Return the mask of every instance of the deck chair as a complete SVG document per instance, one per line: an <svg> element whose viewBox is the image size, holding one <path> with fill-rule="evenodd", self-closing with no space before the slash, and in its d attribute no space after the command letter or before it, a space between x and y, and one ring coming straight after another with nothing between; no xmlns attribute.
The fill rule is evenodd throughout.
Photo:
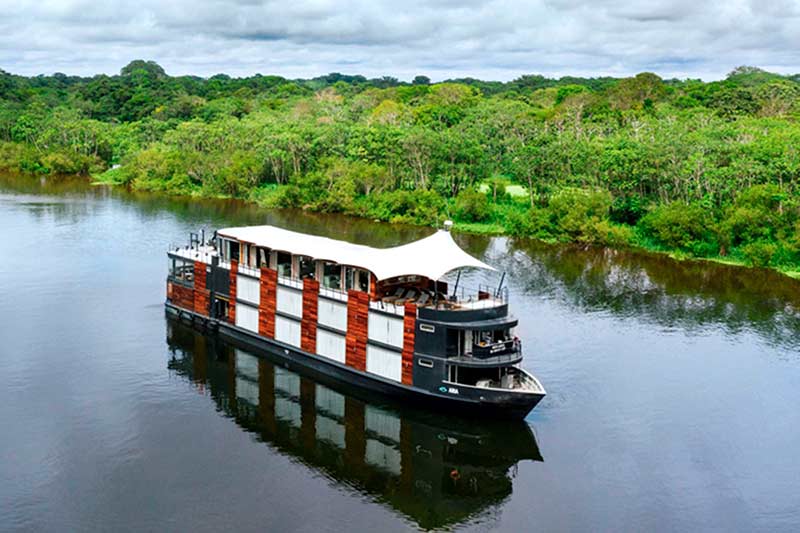
<svg viewBox="0 0 800 533"><path fill-rule="evenodd" d="M398 287L394 294L383 298L382 297L382 301L385 303L394 303L395 300L402 297L405 289L401 287Z"/></svg>

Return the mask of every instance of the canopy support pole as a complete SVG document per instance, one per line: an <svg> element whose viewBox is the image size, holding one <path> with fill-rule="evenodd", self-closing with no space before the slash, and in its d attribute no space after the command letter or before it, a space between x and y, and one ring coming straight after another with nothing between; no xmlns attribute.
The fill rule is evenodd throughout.
<svg viewBox="0 0 800 533"><path fill-rule="evenodd" d="M457 278L453 288L453 292L452 295L454 296L457 294L457 290L460 279L461 274L461 270L459 270L457 274Z"/></svg>
<svg viewBox="0 0 800 533"><path fill-rule="evenodd" d="M500 282L495 293L495 297L498 297L500 293L501 289L503 285L506 274L505 270L502 274Z"/></svg>

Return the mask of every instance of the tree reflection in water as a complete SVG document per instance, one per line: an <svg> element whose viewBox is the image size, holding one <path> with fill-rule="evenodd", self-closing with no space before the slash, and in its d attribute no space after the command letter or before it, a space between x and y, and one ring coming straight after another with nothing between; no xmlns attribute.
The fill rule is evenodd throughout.
<svg viewBox="0 0 800 533"><path fill-rule="evenodd" d="M700 331L707 327L723 327L731 335L745 330L754 332L767 343L789 347L800 347L800 282L772 270L744 268L703 261L677 261L665 256L643 252L613 250L604 248L581 248L549 245L537 241L497 239L489 253L495 265L506 270L517 287L511 294L522 291L530 295L555 297L584 311L606 311L623 317L656 324L663 327Z"/></svg>

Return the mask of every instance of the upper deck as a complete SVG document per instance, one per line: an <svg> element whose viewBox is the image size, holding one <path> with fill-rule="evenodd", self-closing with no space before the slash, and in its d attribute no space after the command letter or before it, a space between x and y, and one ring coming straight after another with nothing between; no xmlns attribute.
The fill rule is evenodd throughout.
<svg viewBox="0 0 800 533"><path fill-rule="evenodd" d="M448 315L456 312L465 319L470 315L477 317L489 316L482 310L505 310L507 303L507 290L497 287L481 286L470 288L455 283L451 286L440 278L449 272L462 268L494 269L463 251L453 240L449 232L439 231L428 237L408 244L391 248L375 248L327 238L307 235L269 226L219 229L214 238L205 244L194 238L188 246L171 246L169 253L171 257L188 262L200 262L229 270L235 264L238 273L258 278L261 267L277 270L279 284L287 286L302 286L303 278L313 278L320 282L320 293L335 299L346 301L348 291L354 290L369 293L370 308L402 316L406 303L413 303L417 308Z"/></svg>

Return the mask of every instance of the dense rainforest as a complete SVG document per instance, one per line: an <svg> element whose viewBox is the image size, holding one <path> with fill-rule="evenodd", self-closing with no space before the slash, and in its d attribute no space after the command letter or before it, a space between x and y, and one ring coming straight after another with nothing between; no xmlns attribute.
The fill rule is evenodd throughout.
<svg viewBox="0 0 800 533"><path fill-rule="evenodd" d="M625 79L527 76L505 83L462 78L434 84L423 75L408 83L389 77L374 79L337 73L303 81L258 75L246 78L170 76L155 62L136 60L115 75L86 78L63 75L24 77L0 71L0 170L45 174L81 174L134 189L178 194L245 198L269 206L344 213L387 221L434 225L449 217L463 230L500 233L591 245L630 246L796 271L800 266L800 76L782 76L751 67L738 67L722 81L664 80L649 72Z"/></svg>

